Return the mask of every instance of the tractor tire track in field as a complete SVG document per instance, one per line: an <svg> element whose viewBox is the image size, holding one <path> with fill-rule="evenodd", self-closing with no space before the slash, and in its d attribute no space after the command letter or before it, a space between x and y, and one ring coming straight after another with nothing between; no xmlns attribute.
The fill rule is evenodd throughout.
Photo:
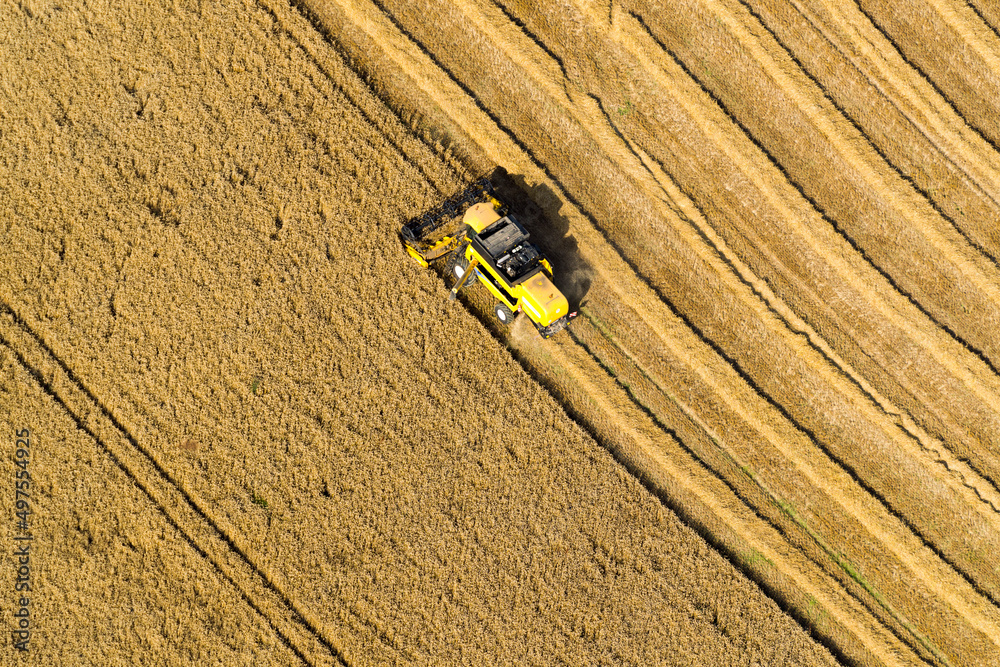
<svg viewBox="0 0 1000 667"><path fill-rule="evenodd" d="M481 103L481 102L477 100L476 101L477 106L482 104ZM452 80L454 77L452 74L451 76ZM426 51L426 47L424 47L424 51ZM412 40L412 35L411 38ZM620 249L619 252L620 254ZM459 83L460 85L460 82Z"/></svg>
<svg viewBox="0 0 1000 667"><path fill-rule="evenodd" d="M279 576L264 565L233 535L159 462L151 451L142 445L73 371L11 307L5 297L0 303L0 341L52 399L60 405L79 428L93 438L112 460L159 509L169 523L181 533L189 545L238 591L243 600L265 619L282 641L303 662L310 665L349 664L322 626L286 592Z"/></svg>

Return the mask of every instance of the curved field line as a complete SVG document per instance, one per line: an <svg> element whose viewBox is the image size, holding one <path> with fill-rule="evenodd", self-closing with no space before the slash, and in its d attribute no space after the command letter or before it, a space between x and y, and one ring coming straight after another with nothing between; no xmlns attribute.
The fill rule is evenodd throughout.
<svg viewBox="0 0 1000 667"><path fill-rule="evenodd" d="M744 17L736 17L722 2L710 1L705 4L739 44L746 48L767 75L823 135L838 155L880 193L880 200L888 202L908 221L919 222L920 234L939 252L981 288L996 299L996 263L975 262L975 254L965 245L970 241L950 220L946 226L935 221L942 213L928 209L932 204L904 178L900 183L896 169L884 174L883 161L874 155L863 155L858 145L872 146L870 142L857 128L844 122L840 114L831 113L823 104L828 98L820 87L799 69L775 57L774 50L784 53L778 43L767 45L749 30ZM989 175L994 187L1000 186L1000 171Z"/></svg>
<svg viewBox="0 0 1000 667"><path fill-rule="evenodd" d="M204 503L173 476L148 448L142 445L72 370L12 308L7 294L0 297L0 342L12 350L19 362L69 415L79 428L95 440L114 462L149 498L199 555L207 560L224 579L232 584L248 604L263 616L285 644L306 664L316 664L318 650L326 652L331 660L343 665L349 664L344 655L328 635L323 623L313 618L287 591L287 584L280 575L258 561L253 552L240 538L209 512Z"/></svg>
<svg viewBox="0 0 1000 667"><path fill-rule="evenodd" d="M689 466L688 459L699 464L694 469L710 473L709 479L723 498L736 497L767 535L777 530L784 538L783 550L792 545L806 561L827 576L839 581L839 589L867 610L884 630L919 653L920 645L931 655L939 654L937 647L903 616L879 601L880 594L846 560L844 555L830 553L803 522L797 520L789 504L767 493L756 481L753 470L741 465L715 438L714 433L686 412L675 396L664 393L636 362L608 334L598 316L616 318L599 302L593 313L581 311L582 319L567 334L615 383L610 391L624 392L633 405L660 429L666 437L656 438L653 444L663 449L670 459ZM677 513L706 528L706 538L738 568L756 580L773 581L774 575L765 565L775 568L775 563L756 548L757 542L743 537L734 546L726 534L734 529L727 524L706 523L699 509L700 501L672 491L665 494L657 474L659 466L647 456L633 454L633 443L623 446L619 432L609 433L593 415L593 411L579 411L580 398L570 394L564 383L572 381L561 368L565 353L556 362L551 355L529 353L521 353L534 364L539 356L550 366L540 373L543 378L554 373L564 385L547 380L567 402L567 406L581 423L593 426L593 436L612 452L632 474L643 480L649 490ZM849 656L857 648L837 642L834 630L828 627L822 631L813 625L815 615L809 611L816 601L810 598L805 606L806 620L813 633L845 664L868 664L870 660ZM785 591L790 582L783 580L764 586L784 610L790 596L802 595L802 591ZM791 604L786 612L802 615L802 604ZM678 414L664 414L667 404L677 408ZM651 397L648 385L659 394ZM592 409L590 394L583 394Z"/></svg>
<svg viewBox="0 0 1000 667"><path fill-rule="evenodd" d="M789 0L795 7L815 25L821 24L827 27L826 33L839 32L840 39L829 37L847 57L853 60L870 63L873 82L888 97L893 97L892 90L899 94L898 99L908 102L917 113L912 116L915 122L922 121L929 124L939 136L947 131L947 125L970 132L993 149L989 161L996 168L1000 147L968 119L926 74L903 54L885 31L878 27L856 2L852 2L850 8L828 0ZM822 4L822 13L829 17L829 22L822 22L815 13L805 9L804 3L816 3ZM933 114L922 113L928 107ZM945 121L950 115L955 121Z"/></svg>
<svg viewBox="0 0 1000 667"><path fill-rule="evenodd" d="M869 142L859 131L857 136L848 136L855 133L824 108L822 91L812 91L801 79L805 77L797 67L793 72L770 52L738 17L734 16L722 3L715 0L706 0L706 4L738 42L748 49L767 74L809 119L841 156L874 187L882 191L895 191L885 198L908 220L929 222L935 216L923 206L922 198L904 188L891 187L889 174L879 174L871 158L862 156L851 139ZM995 298L1000 294L995 276L987 276L961 253L955 251L957 239L946 240L943 231L930 224L921 226L921 231L936 249L971 276L975 275L981 286ZM993 172L990 179L995 187L1000 187L1000 172Z"/></svg>
<svg viewBox="0 0 1000 667"><path fill-rule="evenodd" d="M978 482L974 483L969 482L967 478L970 474L973 478L977 476L981 478L985 475L979 468L983 465L983 460L976 464L965 462L958 467L965 470L959 475L970 488L978 489L976 492L980 499L991 503L995 510L997 507L996 503L987 500L987 496L994 495L988 491L984 492L985 487L988 486L996 490L996 485L989 481L982 479ZM779 268L782 264L780 259L776 257L764 247L757 247L757 251L766 257L771 265ZM838 367L857 381L858 379L857 374L845 365L841 367L842 361L836 361L824 350L823 352L834 365ZM927 440L921 436L921 444L931 452L936 452L944 444L936 445L929 445L931 441L940 441L936 439ZM909 420L909 417L904 413L899 412L898 409L889 409L888 412L898 422L901 416L903 420ZM896 377L894 381L901 382L904 386L908 385L907 375L900 377ZM915 433L910 424L904 423L899 424L914 435ZM644 162L648 162L650 158L637 147L633 152L642 153ZM761 297L772 303L769 297L762 293L755 287L753 287L754 291L759 293ZM885 407L884 399L872 397L875 402ZM808 292L815 299L819 296L810 292L806 286L801 288ZM946 463L943 459L938 462L945 463L946 468L952 469L952 464ZM966 450L970 453L962 456L968 456L976 453L976 450ZM798 327L788 324L794 330L799 331ZM693 80L693 76L685 69L685 71ZM866 388L862 389L867 393L872 393ZM660 167L659 171L663 172L662 165L657 165ZM631 140L626 140L632 146ZM707 90L705 93L711 95ZM813 345L818 347L818 344Z"/></svg>
<svg viewBox="0 0 1000 667"><path fill-rule="evenodd" d="M831 356L832 350L824 349L824 355L828 357L835 365L841 368L857 381L859 378L858 374L850 369L842 360L834 360L834 356ZM780 310L780 308L774 305L774 297L766 293L761 293L762 297L776 308ZM637 148L632 141L622 136L623 140L629 143L634 152L636 152ZM798 331L802 331L801 327L805 323L793 325L789 324L792 329ZM747 277L750 273L750 270L749 268L737 271L742 275ZM701 229L704 230L708 223L703 220L696 225ZM886 403L885 399L879 398L875 401L884 406ZM772 265L780 265L780 262L776 258L772 257ZM732 253L725 253L727 260L731 262L732 258ZM898 414L898 411L889 409L889 413ZM648 155L642 159L647 163L647 169L648 167ZM758 252L767 252L762 248L757 248ZM788 320L788 315L782 313L782 317ZM867 386L865 388L866 393L872 393ZM689 77L693 77L689 71L685 70ZM996 411L997 406L994 400L993 407ZM694 205L689 202L688 210ZM760 292L755 286L754 290ZM677 199L673 195L671 198ZM862 385L866 384L862 380ZM641 26L641 19L639 19L640 24ZM983 398L981 394L979 398ZM660 180L662 183L662 177Z"/></svg>
<svg viewBox="0 0 1000 667"><path fill-rule="evenodd" d="M501 4L500 0L488 0L492 5L503 14L504 17L513 24L536 45L538 49L544 52L546 56L557 64L563 80L568 81L570 77L565 67L563 60L552 51L538 36L531 32L523 21Z"/></svg>
<svg viewBox="0 0 1000 667"><path fill-rule="evenodd" d="M512 22L502 8L488 0L456 0L453 4L475 27L513 62L522 67L521 72L529 76L544 89L553 99L567 106L570 102L566 88L560 81L565 81L565 71L560 61L539 43L529 38L524 30ZM526 39L518 39L519 35Z"/></svg>
<svg viewBox="0 0 1000 667"><path fill-rule="evenodd" d="M971 387L975 387L980 384L975 378L967 373L964 364L957 367L951 362L957 350L952 350L950 354L944 351L935 352L935 347L925 341L924 345L933 356L951 366L949 370L956 371L963 381ZM723 141L722 148L730 155L734 153L736 149L722 139L719 132L714 131L719 123L712 123L706 119L702 123L702 127L706 134L717 137L719 141ZM782 201L772 187L765 185L760 188L771 197L772 201L776 201L780 210L787 219L796 219L795 215ZM636 46L632 51L642 63L647 65L646 71L654 74L659 67L645 57L643 47ZM875 301L877 309L884 315L894 320L898 319L898 310L891 309L880 301ZM854 276L854 272L837 257L833 263L841 269L841 273L849 277ZM998 405L995 396L978 392L981 398L996 409ZM735 162L743 166L743 170L752 172L756 170L748 161L738 156ZM695 119L700 119L705 115L704 111L688 106L688 114ZM919 340L925 338L909 326L907 332L912 339ZM679 87L664 80L661 85L672 86L675 90ZM823 248L824 244L814 241L811 246ZM674 75L687 78L687 73L680 71ZM633 47L634 43L628 44L626 39L622 43Z"/></svg>

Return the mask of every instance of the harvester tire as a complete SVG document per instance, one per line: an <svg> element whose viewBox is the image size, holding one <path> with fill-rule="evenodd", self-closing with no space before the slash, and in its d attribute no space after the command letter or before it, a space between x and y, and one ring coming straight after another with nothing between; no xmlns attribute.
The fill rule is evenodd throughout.
<svg viewBox="0 0 1000 667"><path fill-rule="evenodd" d="M503 303L499 303L495 306L494 313L501 324L506 325L510 323L515 318L515 313Z"/></svg>
<svg viewBox="0 0 1000 667"><path fill-rule="evenodd" d="M469 264L465 256L462 247L454 252L453 256L449 260L447 270L453 280L453 284L458 282L464 276Z"/></svg>

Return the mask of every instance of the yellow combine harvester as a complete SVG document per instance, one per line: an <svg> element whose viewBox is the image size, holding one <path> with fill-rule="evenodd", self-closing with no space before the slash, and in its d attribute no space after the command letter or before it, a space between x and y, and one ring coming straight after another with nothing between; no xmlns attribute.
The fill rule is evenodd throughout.
<svg viewBox="0 0 1000 667"><path fill-rule="evenodd" d="M569 311L567 299L552 282L552 267L536 246L529 242L529 235L523 226L497 198L491 180L483 178L430 211L403 224L400 234L407 252L426 268L436 260L446 258L446 272L456 280L450 294L452 300L474 275L498 301L493 311L502 324L507 324L520 312L524 312L544 338L548 338L565 327L577 313ZM461 223L456 222L461 214ZM450 233L443 230L453 228Z"/></svg>

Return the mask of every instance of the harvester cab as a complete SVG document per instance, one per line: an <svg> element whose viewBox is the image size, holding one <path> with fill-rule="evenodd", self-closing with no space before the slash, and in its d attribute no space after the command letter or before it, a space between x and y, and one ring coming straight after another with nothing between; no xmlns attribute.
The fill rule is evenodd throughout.
<svg viewBox="0 0 1000 667"><path fill-rule="evenodd" d="M520 312L524 312L544 338L548 338L565 327L577 314L569 311L567 299L552 282L552 266L536 246L529 241L529 234L521 223L497 197L490 179L481 179L426 213L403 224L400 234L407 252L425 268L440 258L445 260L445 270L455 281L449 296L453 300L459 291L476 278L496 300L493 311L501 324L507 324Z"/></svg>

